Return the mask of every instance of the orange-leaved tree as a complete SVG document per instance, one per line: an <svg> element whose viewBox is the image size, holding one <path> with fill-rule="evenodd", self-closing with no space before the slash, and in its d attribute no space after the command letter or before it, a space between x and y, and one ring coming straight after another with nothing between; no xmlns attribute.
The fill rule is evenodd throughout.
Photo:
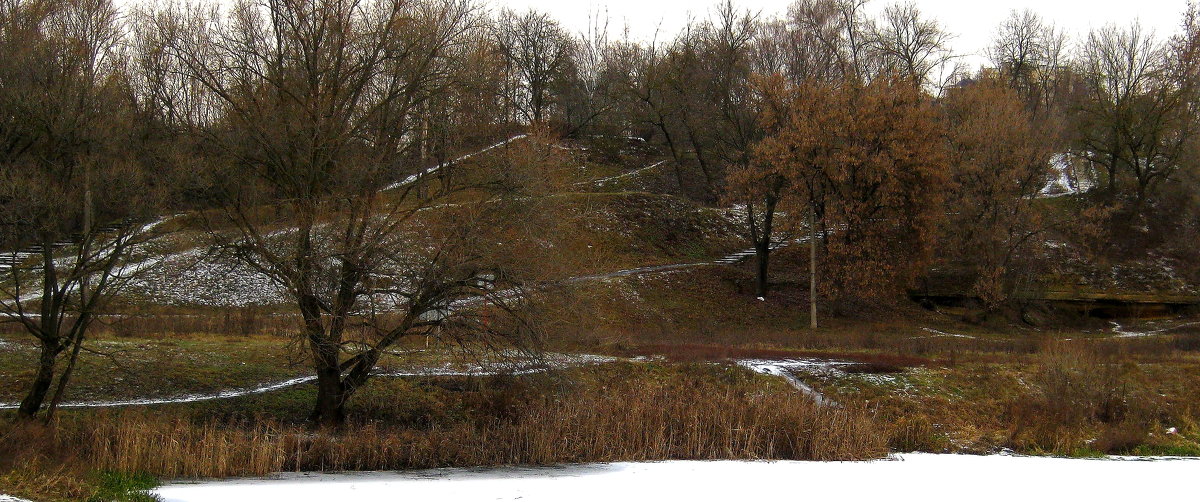
<svg viewBox="0 0 1200 502"><path fill-rule="evenodd" d="M822 281L826 296L835 300L878 300L895 296L926 268L938 227L945 214L942 193L948 180L944 135L929 97L899 78L879 77L868 82L846 81L831 83L780 84L768 88L776 95L764 109L762 120L769 135L755 147L755 157L762 168L786 178L813 214L822 252Z"/></svg>
<svg viewBox="0 0 1200 502"><path fill-rule="evenodd" d="M971 282L971 292L989 308L997 307L1009 298L1018 278L1029 269L1024 261L1032 254L1035 238L1045 227L1043 215L1036 209L1035 200L1049 175L1054 136L1051 125L1036 120L1026 109L1018 92L997 81L981 80L947 95L943 108L951 145L952 173L947 217L943 241L946 252L938 254L955 269L965 272Z"/></svg>

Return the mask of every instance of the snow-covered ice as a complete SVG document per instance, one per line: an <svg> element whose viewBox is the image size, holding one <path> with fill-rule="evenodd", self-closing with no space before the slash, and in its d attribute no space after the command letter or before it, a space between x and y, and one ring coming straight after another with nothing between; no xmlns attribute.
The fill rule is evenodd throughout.
<svg viewBox="0 0 1200 502"><path fill-rule="evenodd" d="M1200 459L1167 459L1148 461L1121 459L1069 459L1040 457L901 454L889 460L862 462L738 461L668 461L664 462L591 464L536 468L514 467L333 474L289 473L270 478L169 484L154 491L166 502L181 502L285 500L291 502L322 501L352 497L358 501L435 500L442 502L493 500L550 501L669 501L824 500L906 501L1117 500L1189 500Z"/></svg>

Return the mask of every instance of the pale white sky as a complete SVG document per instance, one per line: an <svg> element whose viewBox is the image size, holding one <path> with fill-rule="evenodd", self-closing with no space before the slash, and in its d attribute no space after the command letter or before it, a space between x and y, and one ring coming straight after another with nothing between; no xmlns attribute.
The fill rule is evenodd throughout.
<svg viewBox="0 0 1200 502"><path fill-rule="evenodd" d="M1063 28L1074 37L1086 34L1093 27L1097 28L1109 23L1127 25L1136 19L1146 26L1154 28L1161 38L1176 32L1187 4L1184 0L912 0L925 14L937 18L956 38L953 44L956 52L969 56L966 61L974 66L982 62L980 55L991 39L999 22L1013 10L1031 9ZM590 13L608 14L610 34L616 36L627 26L635 39L649 40L659 29L661 38L671 38L689 18L705 18L718 0L491 0L493 7L504 6L519 10L532 8L549 13L572 30L582 31L586 28ZM791 0L735 0L735 5L769 16L784 12ZM882 10L892 0L872 0L871 11Z"/></svg>

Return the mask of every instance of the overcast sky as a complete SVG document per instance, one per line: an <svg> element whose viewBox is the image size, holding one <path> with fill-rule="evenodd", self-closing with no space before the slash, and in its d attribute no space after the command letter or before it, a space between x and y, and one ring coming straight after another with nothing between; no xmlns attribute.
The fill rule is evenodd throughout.
<svg viewBox="0 0 1200 502"><path fill-rule="evenodd" d="M970 56L966 61L975 66L983 61L980 55L991 39L999 22L1013 10L1031 9L1064 28L1073 36L1085 34L1092 28L1111 23L1126 25L1138 19L1144 26L1153 27L1161 38L1176 32L1187 3L1183 0L912 0L924 13L938 19L949 32L955 34L954 47L956 52ZM551 14L574 31L583 31L587 26L590 13L608 14L610 35L619 35L627 26L634 38L648 40L659 30L661 38L670 38L691 18L705 18L717 0L493 0L490 5L501 5L520 10L534 8ZM734 4L772 16L785 11L790 0L739 0ZM872 13L893 2L886 0L873 0L870 6Z"/></svg>

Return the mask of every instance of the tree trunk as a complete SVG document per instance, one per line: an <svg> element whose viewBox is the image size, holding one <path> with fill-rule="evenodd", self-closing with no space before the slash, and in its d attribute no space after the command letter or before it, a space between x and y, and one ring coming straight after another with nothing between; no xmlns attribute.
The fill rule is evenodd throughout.
<svg viewBox="0 0 1200 502"><path fill-rule="evenodd" d="M782 179L777 179L771 188L771 192L767 194L764 206L763 221L760 234L754 236L754 241L757 263L756 286L756 295L764 298L769 288L768 274L773 232L773 218L779 200L777 195L782 187ZM752 209L750 209L751 224L753 227L753 218Z"/></svg>
<svg viewBox="0 0 1200 502"><path fill-rule="evenodd" d="M768 237L764 242L758 242L755 247L757 264L756 283L756 296L761 297L765 297L769 287L768 276L770 248L770 241Z"/></svg>
<svg viewBox="0 0 1200 502"><path fill-rule="evenodd" d="M309 420L318 426L338 428L344 424L344 388L341 377L342 372L339 359L340 347L334 333L328 330L323 323L319 304L315 297L310 295L302 295L299 300L299 306L303 319L314 371L317 379L317 400Z"/></svg>
<svg viewBox="0 0 1200 502"><path fill-rule="evenodd" d="M344 389L342 384L340 372L336 365L332 367L325 367L321 363L317 363L317 381L318 393L314 410L311 418L314 424L322 428L340 428L345 424L344 396Z"/></svg>
<svg viewBox="0 0 1200 502"><path fill-rule="evenodd" d="M86 330L87 324L91 321L83 320L81 325L73 340L71 353L67 365L60 376L54 393L47 409L46 420L48 422L52 421L72 374L80 352L83 340L83 334Z"/></svg>
<svg viewBox="0 0 1200 502"><path fill-rule="evenodd" d="M41 408L53 381L54 371L58 353L56 345L43 341L39 361L39 367L33 383L28 393L21 403L17 415L18 419L32 419Z"/></svg>
<svg viewBox="0 0 1200 502"><path fill-rule="evenodd" d="M323 327L317 322L310 322L309 337L310 349L312 353L314 370L316 374L318 394L311 419L317 426L337 428L343 426L345 419L344 405L345 399L339 357L340 348L329 340Z"/></svg>

